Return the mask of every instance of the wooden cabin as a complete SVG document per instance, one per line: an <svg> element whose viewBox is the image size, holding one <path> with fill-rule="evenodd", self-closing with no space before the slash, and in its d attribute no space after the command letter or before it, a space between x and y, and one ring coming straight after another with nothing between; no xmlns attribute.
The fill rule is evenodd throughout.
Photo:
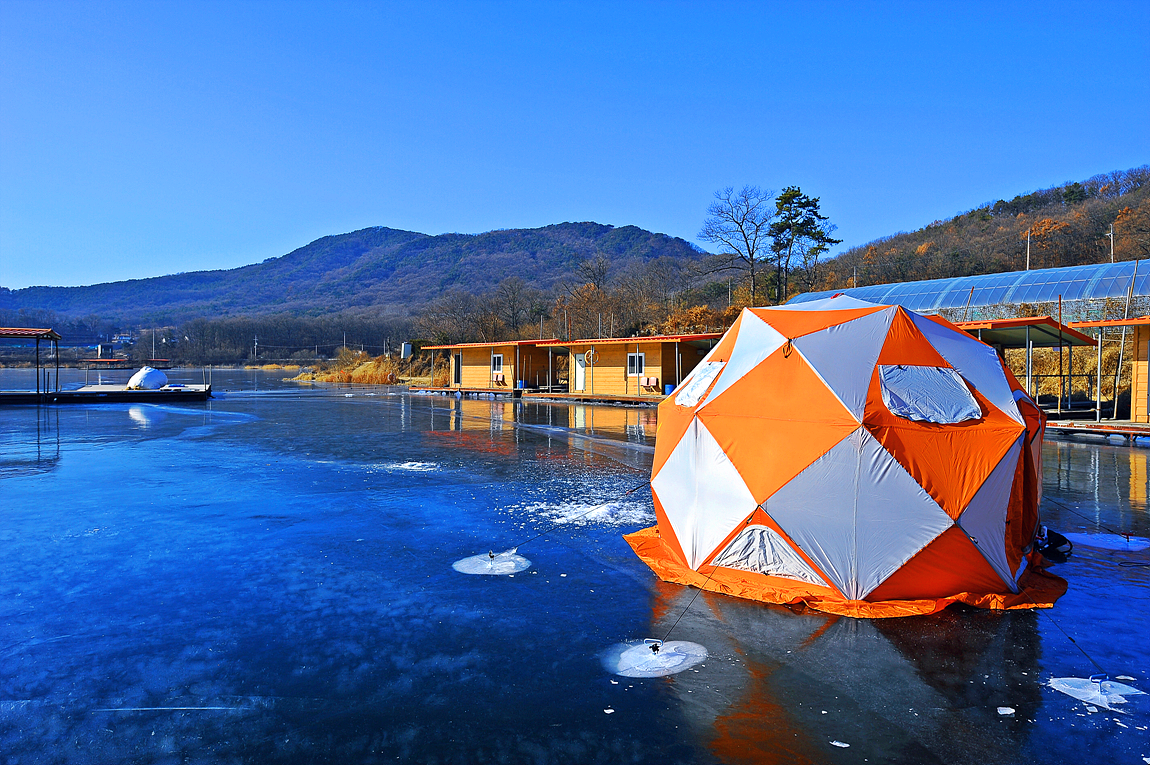
<svg viewBox="0 0 1150 765"><path fill-rule="evenodd" d="M721 337L722 333L618 338L587 339L543 342L539 347L562 351L568 355L568 377L566 392L590 396L663 397L670 386L675 387L699 362Z"/></svg>
<svg viewBox="0 0 1150 765"><path fill-rule="evenodd" d="M1132 333L1133 352L1123 360L1123 366L1129 363L1131 376L1130 389L1130 420L1135 423L1150 423L1150 342L1150 315L1136 318L1096 321L1073 322L1069 325L1078 329L1087 329L1105 333L1105 343L1120 340L1122 327L1126 329L1128 338Z"/></svg>
<svg viewBox="0 0 1150 765"><path fill-rule="evenodd" d="M511 392L516 389L550 390L559 383L555 362L556 350L539 346L550 341L529 340L425 346L421 350L446 353L449 359L448 388L469 391Z"/></svg>

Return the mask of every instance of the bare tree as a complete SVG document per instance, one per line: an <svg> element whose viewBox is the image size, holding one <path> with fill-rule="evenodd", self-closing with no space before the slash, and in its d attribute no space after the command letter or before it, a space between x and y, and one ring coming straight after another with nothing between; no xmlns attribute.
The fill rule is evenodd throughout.
<svg viewBox="0 0 1150 765"><path fill-rule="evenodd" d="M581 262L576 269L576 274L586 283L592 284L598 290L602 291L606 286L608 272L610 268L610 261L601 251L593 259Z"/></svg>
<svg viewBox="0 0 1150 765"><path fill-rule="evenodd" d="M722 253L742 262L743 266L749 273L751 285L751 303L757 300L757 272L760 261L770 258L770 226L776 215L775 201L773 191L763 191L759 187L747 185L737 192L732 187L716 192L699 236L702 241L719 245Z"/></svg>

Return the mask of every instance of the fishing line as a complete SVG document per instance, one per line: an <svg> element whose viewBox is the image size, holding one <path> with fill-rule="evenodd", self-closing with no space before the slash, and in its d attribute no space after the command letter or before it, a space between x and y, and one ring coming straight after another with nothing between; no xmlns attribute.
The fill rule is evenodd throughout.
<svg viewBox="0 0 1150 765"><path fill-rule="evenodd" d="M1052 503L1083 519L1100 527L1112 534L1126 538L1128 542L1132 534L1126 532L1122 532L1116 531L1096 519L1091 518L1079 512L1059 501L1046 496L1045 501Z"/></svg>
<svg viewBox="0 0 1150 765"><path fill-rule="evenodd" d="M665 635L661 642L665 642L682 618L689 610L698 596L705 588L719 568L717 565L713 565L712 570L700 588L696 590L690 601L677 618ZM746 518L743 524L744 527L749 525L754 514ZM757 506L756 510L760 509Z"/></svg>

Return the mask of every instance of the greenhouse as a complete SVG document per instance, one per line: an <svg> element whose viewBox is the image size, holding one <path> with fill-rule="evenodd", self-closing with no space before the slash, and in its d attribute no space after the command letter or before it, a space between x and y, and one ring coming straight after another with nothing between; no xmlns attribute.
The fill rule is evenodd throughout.
<svg viewBox="0 0 1150 765"><path fill-rule="evenodd" d="M793 304L817 300L841 293L861 300L883 305L895 304L920 313L946 313L950 319L998 318L1004 312L995 307L1059 303L1059 299L1075 318L1087 319L1104 310L1106 299L1124 301L1129 293L1136 300L1150 296L1150 259L1047 269L1040 269L921 281L876 285L802 294L788 301Z"/></svg>

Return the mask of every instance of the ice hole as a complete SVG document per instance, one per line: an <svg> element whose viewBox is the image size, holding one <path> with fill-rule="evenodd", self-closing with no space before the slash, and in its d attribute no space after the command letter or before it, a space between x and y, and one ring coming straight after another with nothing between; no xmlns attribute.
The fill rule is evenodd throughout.
<svg viewBox="0 0 1150 765"><path fill-rule="evenodd" d="M660 641L652 639L647 639L616 644L603 654L603 666L609 671L620 676L643 678L664 676L677 673L692 668L706 659L708 655L706 648L698 644L685 641Z"/></svg>
<svg viewBox="0 0 1150 765"><path fill-rule="evenodd" d="M1088 704L1099 706L1115 712L1124 712L1114 706L1127 703L1126 696L1145 695L1143 691L1128 685L1114 681L1067 677L1068 678L1052 678L1047 684L1054 689Z"/></svg>
<svg viewBox="0 0 1150 765"><path fill-rule="evenodd" d="M527 569L532 565L530 560L516 553L517 547L506 551L498 553L489 553L472 556L456 561L453 565L453 569L460 573L472 575L510 575Z"/></svg>

